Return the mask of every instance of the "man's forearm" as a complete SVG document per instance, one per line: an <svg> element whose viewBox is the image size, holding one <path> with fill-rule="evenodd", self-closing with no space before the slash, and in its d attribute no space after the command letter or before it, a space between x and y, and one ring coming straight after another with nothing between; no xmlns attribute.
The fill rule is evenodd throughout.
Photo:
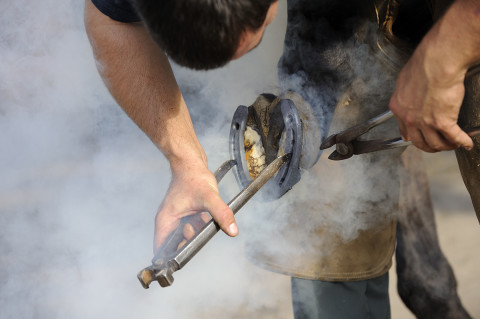
<svg viewBox="0 0 480 319"><path fill-rule="evenodd" d="M166 156L172 165L200 163L206 165L206 158L203 150L195 134L188 110L176 82L168 60L164 54L153 41L142 24L127 24L114 21L104 15L94 7L90 0L86 0L86 8L85 23L98 65L99 71L111 93L124 110Z"/></svg>
<svg viewBox="0 0 480 319"><path fill-rule="evenodd" d="M424 70L440 78L453 76L464 75L467 69L474 64L480 61L480 0L456 0L450 7L424 38L418 49L425 50L426 58L431 60L431 70Z"/></svg>
<svg viewBox="0 0 480 319"><path fill-rule="evenodd" d="M467 150L473 148L473 142L470 136L463 131L458 124L458 117L465 92L464 81L468 69L480 60L480 0L457 0L447 9L445 13L425 36L401 71L396 82L396 87L389 104L390 108L397 118L402 137L413 142L416 147L428 152L450 150L463 147Z"/></svg>

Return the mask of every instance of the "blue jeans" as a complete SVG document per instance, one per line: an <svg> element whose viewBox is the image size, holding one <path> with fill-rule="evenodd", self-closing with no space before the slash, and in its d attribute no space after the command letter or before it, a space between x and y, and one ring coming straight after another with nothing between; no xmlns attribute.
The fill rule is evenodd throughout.
<svg viewBox="0 0 480 319"><path fill-rule="evenodd" d="M294 316L295 319L317 319L321 318L330 319L387 319L391 318L389 297L388 292L388 273L380 277L367 280L350 282L331 282L303 279L292 277L291 281Z"/></svg>

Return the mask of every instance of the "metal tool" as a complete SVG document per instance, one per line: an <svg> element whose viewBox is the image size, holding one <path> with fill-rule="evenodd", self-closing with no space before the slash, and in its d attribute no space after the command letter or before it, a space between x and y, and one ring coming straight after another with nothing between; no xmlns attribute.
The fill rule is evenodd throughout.
<svg viewBox="0 0 480 319"><path fill-rule="evenodd" d="M292 154L289 165L284 166L267 188L267 193L263 194L268 198L279 198L289 190L300 180L300 173L299 164L303 141L302 132L302 126L298 112L291 100L281 100L278 106L270 117L271 119L275 117L275 121L270 120L269 134L262 143L265 147L267 163L271 161L278 156L279 148L279 141L282 132L286 131L286 135L283 152ZM243 188L253 180L250 176L245 154L245 145L244 136L247 123L252 112L252 108L240 105L237 109L233 117L232 126L230 136L230 149L231 157L237 159L237 165L234 171L237 182ZM267 141L268 137L271 140L276 140L276 143ZM270 147L275 144L276 148Z"/></svg>
<svg viewBox="0 0 480 319"><path fill-rule="evenodd" d="M336 145L336 150L330 154L329 159L334 160L342 160L347 159L355 155L372 152L411 145L411 142L402 140L400 137L392 139L374 140L365 141L357 139L362 135L393 117L394 115L391 111L387 111L371 119L364 123L356 125L339 133L332 135L326 138L319 148L322 150Z"/></svg>
<svg viewBox="0 0 480 319"><path fill-rule="evenodd" d="M183 227L188 221L183 221L167 239L158 252L152 261L152 265L141 270L137 276L143 287L147 289L152 281L158 281L161 287L166 287L172 285L174 279L172 274L183 267L220 229L219 225L212 219L191 239L185 245L178 249L179 238L183 236ZM249 199L253 197L258 190L279 171L282 166L290 160L292 154L288 153L275 159L247 186L236 196L232 199L228 205L232 210L234 214L240 210ZM230 169L236 165L236 160L230 160L221 165L219 169L214 173L218 183Z"/></svg>
<svg viewBox="0 0 480 319"><path fill-rule="evenodd" d="M356 125L348 129L336 134L334 134L326 138L319 148L322 150L336 145L336 150L330 154L328 158L331 160L344 160L356 155L390 149L412 145L412 141L405 141L400 137L390 139L360 140L359 137L377 126L392 118L394 115L391 111L387 111L362 124ZM480 136L480 128L474 128L467 131L470 137Z"/></svg>
<svg viewBox="0 0 480 319"><path fill-rule="evenodd" d="M229 143L231 160L224 163L214 174L218 183L227 172L232 168L239 186L244 189L228 204L235 214L255 193L263 187L262 194L264 199L276 199L280 197L293 187L300 179L300 170L311 168L319 158L320 135L318 125L312 109L300 96L292 92L287 92L281 96L265 93L260 95L250 107L239 105L231 122ZM148 288L152 281L158 281L163 288L173 284L173 273L183 267L220 229L217 223L211 220L200 229L192 239L185 243L183 232L184 228L187 224L195 225L204 225L195 221L199 217L194 215L182 218L179 224L162 245L152 261L152 265L139 272L137 276L144 288ZM254 180L250 175L245 150L245 134L247 127L256 128L261 138L262 144L265 148L266 166Z"/></svg>
<svg viewBox="0 0 480 319"><path fill-rule="evenodd" d="M237 165L234 170L235 177L240 187L244 187L252 181L249 171L245 154L245 142L244 138L246 127L255 128L261 137L262 144L265 149L266 163L269 163L281 154L286 153L292 154L288 165L284 165L276 176L271 180L262 193L264 199L278 199L291 189L301 179L301 170L311 168L318 160L320 156L320 129L312 107L297 94L293 92L288 92L278 96L268 93L261 94L251 106L239 105L233 116L230 134L230 150L231 158L237 160Z"/></svg>

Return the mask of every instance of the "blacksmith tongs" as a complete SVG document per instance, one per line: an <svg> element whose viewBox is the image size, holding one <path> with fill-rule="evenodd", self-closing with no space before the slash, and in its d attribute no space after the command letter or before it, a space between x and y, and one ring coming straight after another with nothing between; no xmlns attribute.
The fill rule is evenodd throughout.
<svg viewBox="0 0 480 319"><path fill-rule="evenodd" d="M191 216L188 216L183 218L179 225L169 236L162 245L152 261L152 265L145 268L138 273L137 277L144 288L149 288L151 281L158 281L163 288L173 284L173 273L183 267L220 229L219 225L212 219L192 238L182 247L178 249L178 245L183 238L183 229ZM279 170L283 165L290 161L291 152L283 155L279 156L263 169L257 177L230 201L228 205L232 210L234 214L238 212L254 194L261 189ZM222 178L233 166L237 165L236 160L231 160L224 163L214 174L218 183Z"/></svg>
<svg viewBox="0 0 480 319"><path fill-rule="evenodd" d="M412 145L412 141L406 141L399 137L390 139L360 140L359 137L377 126L392 118L394 115L391 111L387 111L361 124L356 125L339 133L327 137L321 145L319 149L323 150L336 145L336 150L330 154L328 158L331 160L344 160L356 155L384 150ZM475 128L467 131L470 137L480 136L480 128Z"/></svg>

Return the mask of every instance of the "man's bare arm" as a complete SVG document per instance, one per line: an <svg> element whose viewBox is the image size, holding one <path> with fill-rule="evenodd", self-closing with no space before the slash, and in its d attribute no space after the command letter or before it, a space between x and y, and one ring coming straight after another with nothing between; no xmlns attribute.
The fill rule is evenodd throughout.
<svg viewBox="0 0 480 319"><path fill-rule="evenodd" d="M196 136L186 104L176 82L168 60L162 50L155 44L142 24L138 23L123 23L112 20L97 9L90 0L85 1L85 24L88 36L92 46L97 63L97 67L108 89L122 108L164 154L169 161L172 172L172 182L165 198L158 211L155 222L155 237L154 248L158 248L168 235L179 223L181 217L204 211L208 211L226 233L232 236L238 234L232 211L219 197L217 184L213 175L208 169L206 155Z"/></svg>
<svg viewBox="0 0 480 319"><path fill-rule="evenodd" d="M413 144L426 151L431 152L454 149L460 147L470 149L473 145L473 141L457 124L458 116L465 92L464 83L465 75L468 68L480 60L480 0L457 0L452 5L427 34L421 42L408 62L402 70L398 78L395 91L390 101L390 108L397 117L403 137L412 140Z"/></svg>

